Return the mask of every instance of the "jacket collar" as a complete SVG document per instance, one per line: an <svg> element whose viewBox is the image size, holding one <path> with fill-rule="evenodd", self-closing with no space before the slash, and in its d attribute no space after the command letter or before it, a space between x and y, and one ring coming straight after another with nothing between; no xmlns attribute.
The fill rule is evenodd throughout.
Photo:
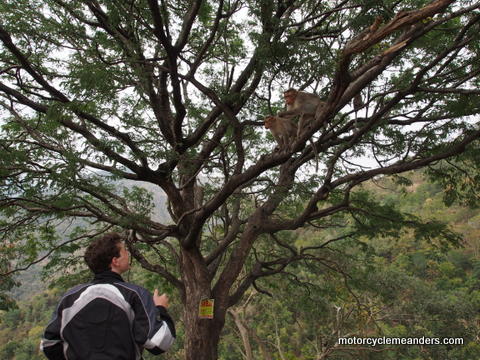
<svg viewBox="0 0 480 360"><path fill-rule="evenodd" d="M93 281L93 283L109 283L120 282L124 282L124 281L120 274L117 273L110 270L108 270L103 272L95 274Z"/></svg>

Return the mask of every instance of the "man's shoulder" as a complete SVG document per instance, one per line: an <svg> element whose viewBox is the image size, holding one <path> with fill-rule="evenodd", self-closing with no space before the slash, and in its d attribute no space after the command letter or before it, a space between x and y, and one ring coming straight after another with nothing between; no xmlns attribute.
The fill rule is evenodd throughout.
<svg viewBox="0 0 480 360"><path fill-rule="evenodd" d="M62 297L66 297L73 294L80 292L85 289L92 284L90 283L84 283L75 286L66 291Z"/></svg>
<svg viewBox="0 0 480 360"><path fill-rule="evenodd" d="M136 294L142 299L152 296L148 290L141 286L133 283L125 282L115 282L114 285L120 288L122 288L128 291Z"/></svg>
<svg viewBox="0 0 480 360"><path fill-rule="evenodd" d="M60 303L64 303L67 302L69 303L75 301L75 299L79 297L81 293L91 285L91 283L83 283L85 284L80 284L73 287L68 290L61 296Z"/></svg>

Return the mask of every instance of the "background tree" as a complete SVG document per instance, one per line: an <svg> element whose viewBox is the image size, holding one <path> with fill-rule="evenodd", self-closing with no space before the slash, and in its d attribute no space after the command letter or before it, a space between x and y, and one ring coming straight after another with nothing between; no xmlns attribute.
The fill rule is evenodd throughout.
<svg viewBox="0 0 480 360"><path fill-rule="evenodd" d="M414 227L426 239L448 231L437 223L423 224L420 219L394 212L355 190L361 183L383 174L395 174L437 164L440 160L458 157L454 165L446 162L432 170L438 178L469 163L463 170L467 175L478 167L480 129L476 117L479 111L479 7L478 1L339 1L201 1L47 0L43 2L5 0L0 6L0 103L2 110L0 149L0 200L3 260L7 275L51 255L52 265L71 269L89 238L113 229L129 230L129 248L134 258L145 268L161 275L179 292L184 309L186 359L216 359L218 343L228 309L234 306L258 279L284 271L288 265L303 260L321 262L323 249L343 238L329 238L337 218L349 213L355 220L358 235L372 229L386 233L404 226ZM281 108L276 94L292 86L318 92L327 102L289 152L274 152L270 136L262 131L262 117ZM290 245L288 232L306 226L326 229L318 245L301 247ZM152 191L167 194L170 221L153 215ZM204 298L215 298L215 319L198 319L198 303ZM350 111L348 104L361 92L365 107ZM125 186L125 180L150 184L149 189ZM80 226L68 226L71 218L83 219ZM470 181L465 188L475 191L479 184ZM315 161L320 161L320 171L313 172Z"/></svg>

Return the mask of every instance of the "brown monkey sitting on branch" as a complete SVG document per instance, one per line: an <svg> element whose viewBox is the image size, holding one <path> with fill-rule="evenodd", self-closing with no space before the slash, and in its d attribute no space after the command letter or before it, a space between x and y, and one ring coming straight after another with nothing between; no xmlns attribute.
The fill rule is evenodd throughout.
<svg viewBox="0 0 480 360"><path fill-rule="evenodd" d="M280 150L289 150L291 145L294 141L297 133L297 128L295 124L289 119L278 116L267 116L264 120L264 124L265 128L269 129L277 142Z"/></svg>
<svg viewBox="0 0 480 360"><path fill-rule="evenodd" d="M284 117L290 119L296 116L300 116L298 124L297 136L298 138L307 124L307 121L311 121L315 116L317 110L324 106L325 102L321 100L319 96L315 94L305 92L290 88L283 93L286 105L286 111L278 112L277 116Z"/></svg>

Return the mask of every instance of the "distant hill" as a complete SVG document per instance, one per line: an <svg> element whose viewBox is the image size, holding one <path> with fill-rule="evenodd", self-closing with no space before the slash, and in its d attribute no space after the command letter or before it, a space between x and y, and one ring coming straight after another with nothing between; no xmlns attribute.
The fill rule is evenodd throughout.
<svg viewBox="0 0 480 360"><path fill-rule="evenodd" d="M127 187L131 187L136 186L143 188L149 191L153 196L153 200L155 205L154 210L152 216L152 220L157 221L163 223L167 223L171 222L170 216L167 210L167 198L166 194L162 191L160 187L154 184L146 182L142 182L129 180L124 180L120 183Z"/></svg>
<svg viewBox="0 0 480 360"><path fill-rule="evenodd" d="M332 263L338 262L353 278L344 289L339 282L347 284L343 276L336 277L333 272L318 271L316 266L293 267L289 270L296 281L272 277L269 290L275 295L271 298L254 296L242 313L242 321L262 339L268 339L271 334L276 334L288 359L309 359L314 357L299 357L291 355L300 348L298 344L310 344L312 351L318 348L313 339L330 339L336 340L331 329L340 329L343 333L390 337L439 336L464 338L468 345L445 348L441 346L382 348L380 352L362 352L367 360L392 359L459 359L472 360L480 359L480 348L476 334L480 333L478 310L480 302L480 210L457 205L446 207L443 202L444 189L425 180L420 171L403 174L413 183L409 186L401 185L390 177L380 177L363 185L381 204L393 204L402 211L415 215L425 220L439 220L448 224L451 229L462 235L464 247L446 251L426 241L417 241L413 232L407 231L400 236L370 237L353 247L351 242L324 253ZM18 301L19 308L0 313L0 359L19 360L42 360L38 345L39 339L64 288L64 284L47 289L40 279L41 265L36 265L18 276L25 284L11 292ZM241 359L242 355L240 339L229 316L221 346L221 360ZM154 220L169 222L165 195L154 185L126 181L125 186L141 186L152 192L155 205ZM150 281L158 282L158 278L138 267L135 271L135 282L145 286ZM179 345L168 355L169 359L183 359L182 338L184 331L179 331ZM313 230L301 238L307 243L316 243L318 235ZM181 319L181 306L173 306L174 318ZM309 280L309 288L297 280L302 278ZM280 359L272 345L272 358ZM331 359L345 359L342 354ZM146 353L145 359L154 359ZM365 245L376 250L371 252ZM179 320L179 330L183 326Z"/></svg>

